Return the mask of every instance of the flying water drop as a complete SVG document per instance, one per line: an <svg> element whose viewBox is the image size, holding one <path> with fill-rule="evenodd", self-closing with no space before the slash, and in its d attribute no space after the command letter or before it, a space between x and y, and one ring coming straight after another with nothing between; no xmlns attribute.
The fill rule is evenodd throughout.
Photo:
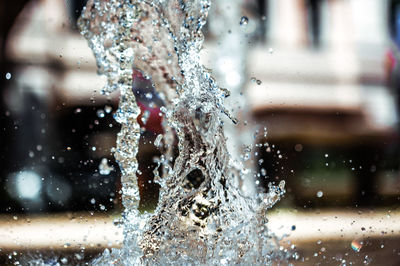
<svg viewBox="0 0 400 266"><path fill-rule="evenodd" d="M248 17L244 16L242 16L240 20L240 25L242 26L246 26L247 25L249 21Z"/></svg>

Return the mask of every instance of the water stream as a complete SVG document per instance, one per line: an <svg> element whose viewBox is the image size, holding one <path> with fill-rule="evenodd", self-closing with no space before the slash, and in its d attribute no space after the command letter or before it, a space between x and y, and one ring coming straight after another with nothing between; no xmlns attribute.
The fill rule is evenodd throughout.
<svg viewBox="0 0 400 266"><path fill-rule="evenodd" d="M121 249L106 250L93 264L110 264L125 265L148 264L152 265L187 264L191 265L250 264L264 265L287 259L288 254L279 247L278 240L267 228L267 212L285 192L283 181L278 185L270 184L268 192L243 195L238 182L246 177L245 172L238 168L228 151L223 128L223 117L228 117L231 124L239 122L224 106L225 98L229 96L229 91L221 88L208 70L200 63L200 53L203 43L202 27L205 25L211 2L207 0L89 0L79 21L79 26L95 55L99 74L106 76L108 82L102 93L107 94L119 89L121 102L114 118L122 125L115 149L115 155L122 173L124 243ZM138 169L137 156L140 127L136 120L140 113L132 88L134 69L139 71L152 82L165 107L161 108L164 118L164 132L162 139L158 138L163 155L158 159L159 167L155 172L157 181L161 186L158 206L153 213L140 213L138 209L139 201L139 191L136 173ZM178 142L178 158L172 158L173 145Z"/></svg>

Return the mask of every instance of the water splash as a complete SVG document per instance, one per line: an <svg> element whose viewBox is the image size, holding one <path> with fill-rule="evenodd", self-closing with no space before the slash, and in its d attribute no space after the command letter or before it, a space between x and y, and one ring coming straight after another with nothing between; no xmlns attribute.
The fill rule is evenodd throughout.
<svg viewBox="0 0 400 266"><path fill-rule="evenodd" d="M139 0L90 0L83 12L79 22L80 28L96 57L99 74L107 76L108 83L102 92L106 94L116 90L120 90L120 105L115 117L122 127L118 136L115 154L122 172L124 215L124 241L122 249L107 250L93 264L107 264L112 263L120 265L149 264L161 265L176 264L263 264L286 259L287 253L279 251L277 240L267 227L267 210L275 204L284 193L284 181L277 186L270 184L268 193L243 196L237 184L244 174L235 168L227 150L221 116L230 115L224 106L224 100L228 95L227 90L220 88L207 69L201 65L199 53L204 39L201 29L205 25L210 5L209 0L155 0L151 1ZM136 159L140 129L136 120L140 112L132 91L133 69L138 69L147 77L151 78L154 86L165 105L162 109L166 119L162 155L159 162L163 169L161 178L156 170L157 181L161 184L159 203L155 212L142 214L138 212L139 196L136 173L139 167ZM174 138L178 139L179 155L175 160L171 160Z"/></svg>
<svg viewBox="0 0 400 266"><path fill-rule="evenodd" d="M217 79L220 86L229 88L230 95L224 102L225 107L236 117L240 117L240 121L237 125L229 122L228 119L223 119L224 123L224 134L226 138L227 149L238 170L242 170L241 178L238 182L242 192L246 195L251 195L257 192L254 183L255 170L253 160L247 158L253 157L252 150L255 138L253 134L256 129L253 125L248 102L243 92L246 81L246 66L245 62L247 57L248 43L248 36L237 22L241 16L245 2L241 0L216 0L213 3L208 21L208 32L212 34L213 38L212 61L211 66L213 70L213 74Z"/></svg>

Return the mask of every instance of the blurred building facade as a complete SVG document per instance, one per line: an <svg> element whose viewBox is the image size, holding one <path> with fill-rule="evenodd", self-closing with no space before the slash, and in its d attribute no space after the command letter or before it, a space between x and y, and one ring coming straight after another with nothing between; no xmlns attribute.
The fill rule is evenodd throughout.
<svg viewBox="0 0 400 266"><path fill-rule="evenodd" d="M325 196L316 202L335 200L359 203L383 195L400 195L397 161L398 141L395 92L389 89L385 62L388 50L392 49L389 16L392 1L370 0L266 0L262 1L244 1L243 15L249 16L248 33L249 45L245 64L247 74L243 91L248 98L250 107L260 128L267 127L267 138L258 139L263 145L256 163L261 159L259 176L261 183L266 184L277 179L288 179L289 196L315 200L317 191L325 191ZM76 29L76 18L84 1L43 1L28 1L10 31L5 47L9 68L4 75L2 92L6 138L11 141L2 148L10 166L3 169L2 178L4 187L8 187L6 180L14 178L15 173L33 171L40 176L57 176L60 181L53 187L56 192L62 185L65 175L70 175L64 191L72 201L83 193L87 194L83 201L90 205L99 187L106 187L102 204L114 197L118 187L104 184L115 184L118 179L118 169L111 152L119 126L112 120L112 112L117 106L117 94L108 96L100 95L104 80L96 74L96 67L92 53ZM212 46L213 37L209 34L206 40L205 62L210 62ZM110 175L101 175L99 168L105 158L113 170ZM91 191L75 193L77 187L90 187ZM63 201L60 195L53 200L55 205ZM3 206L6 210L14 199L10 198ZM30 202L27 206L41 206ZM96 208L100 206L97 199Z"/></svg>
<svg viewBox="0 0 400 266"><path fill-rule="evenodd" d="M351 205L370 204L377 204L389 194L396 198L399 193L398 162L398 120L396 96L397 92L390 84L387 58L393 47L393 41L390 37L391 22L390 17L394 1L369 0L365 1L322 0L278 1L263 1L265 20L263 44L255 48L247 63L249 74L262 81L261 85L248 81L248 94L254 111L259 122L268 126L268 142L276 144L275 152L264 152L265 167L268 178L287 178L290 189L307 199L301 202L317 202L330 201L335 204L344 201ZM319 191L325 191L324 199L320 199L316 196ZM286 160L280 160L277 151L286 155Z"/></svg>

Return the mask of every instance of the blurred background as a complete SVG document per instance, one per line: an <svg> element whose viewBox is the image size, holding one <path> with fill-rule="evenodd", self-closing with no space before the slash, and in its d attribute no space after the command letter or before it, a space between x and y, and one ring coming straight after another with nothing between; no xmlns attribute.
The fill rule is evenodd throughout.
<svg viewBox="0 0 400 266"><path fill-rule="evenodd" d="M241 5L237 25L246 17L245 37L247 47L241 93L246 99L246 107L257 129L266 128L267 133L254 139L256 154L252 161L256 168L255 182L266 188L269 182L286 181L287 193L271 214L271 226L277 230L290 228L288 247L298 241L299 265L323 262L335 264L350 262L378 265L390 255L389 265L398 265L400 261L398 245L400 237L398 206L400 194L400 146L398 117L400 100L400 0L247 0ZM120 228L116 227L122 207L120 199L120 172L112 154L119 126L112 117L118 105L118 92L107 96L99 94L106 81L97 75L95 60L86 41L77 30L76 21L86 0L16 0L0 2L0 142L0 213L0 250L6 255L3 260L9 262L24 254L23 250L62 249L64 253L78 249L82 260L82 250L91 249L94 254L109 246L118 246L122 238ZM158 186L152 182L155 157L159 152L152 142L161 131L160 103L153 97L139 97L142 114L139 119L142 127L139 160L140 166L141 210L151 210L157 204ZM212 52L218 44L218 38L209 24L205 30L204 63L212 67ZM138 80L134 85L138 95L151 94L151 85L137 73ZM52 225L57 232L54 237L44 237L48 232L40 225ZM74 226L77 239L67 230ZM83 232L87 239L81 240L77 232Z"/></svg>

